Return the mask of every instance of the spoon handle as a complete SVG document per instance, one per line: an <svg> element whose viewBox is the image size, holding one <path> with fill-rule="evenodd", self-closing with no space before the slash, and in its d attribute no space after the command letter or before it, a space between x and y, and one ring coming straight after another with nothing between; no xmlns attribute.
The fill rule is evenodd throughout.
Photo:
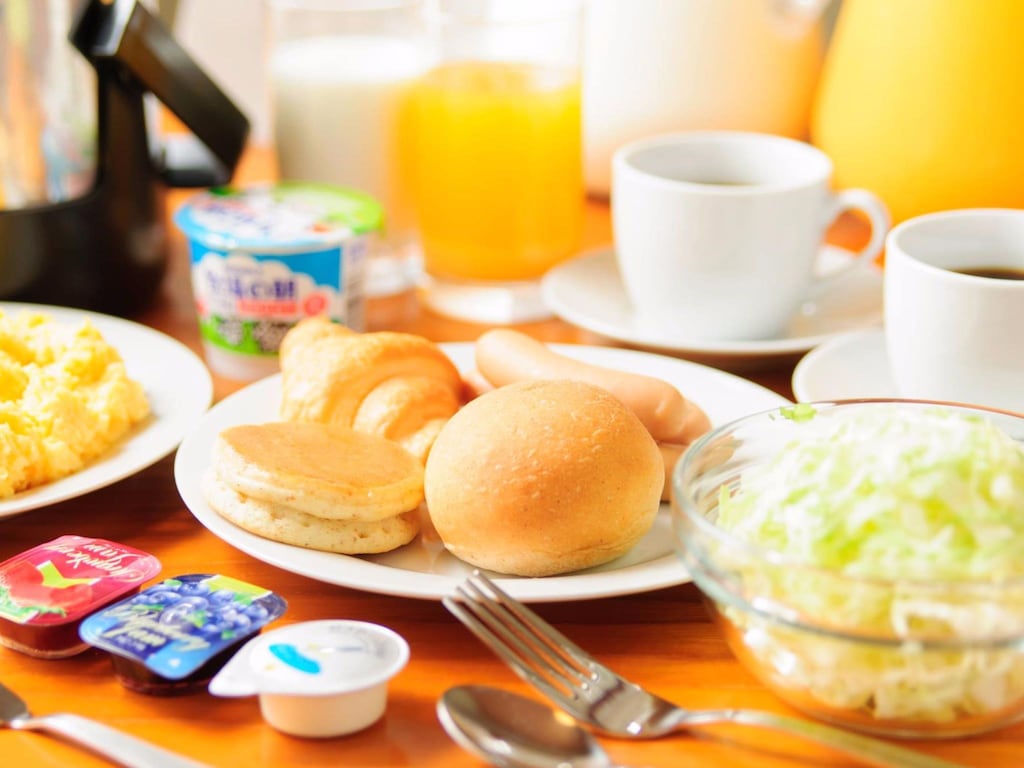
<svg viewBox="0 0 1024 768"><path fill-rule="evenodd" d="M207 768L202 764L95 721L72 714L55 714L40 717L19 719L11 722L11 727L30 730L42 730L56 734L87 748L127 768Z"/></svg>

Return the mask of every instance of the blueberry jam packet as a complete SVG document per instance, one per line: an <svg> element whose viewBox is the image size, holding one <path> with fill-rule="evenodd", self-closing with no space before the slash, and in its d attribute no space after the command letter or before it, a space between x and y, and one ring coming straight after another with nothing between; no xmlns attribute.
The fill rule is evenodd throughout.
<svg viewBox="0 0 1024 768"><path fill-rule="evenodd" d="M210 574L189 574L167 579L86 618L79 627L82 640L113 655L117 669L116 657L131 660L162 679L177 680L185 678L228 649L238 645L285 612L286 602L269 590L227 576Z"/></svg>

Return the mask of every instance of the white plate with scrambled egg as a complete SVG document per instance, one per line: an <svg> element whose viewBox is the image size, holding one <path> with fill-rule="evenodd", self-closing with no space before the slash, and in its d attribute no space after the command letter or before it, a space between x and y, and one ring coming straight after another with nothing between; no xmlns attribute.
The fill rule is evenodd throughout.
<svg viewBox="0 0 1024 768"><path fill-rule="evenodd" d="M264 562L320 581L373 592L425 599L439 599L448 594L471 572L472 567L444 551L440 544L418 536L412 543L385 554L353 556L306 549L257 536L227 521L210 507L201 490L201 477L211 465L212 448L219 432L229 426L265 422L277 415L281 399L281 378L278 374L261 380L227 397L210 410L184 440L175 460L175 478L180 495L194 516L219 538ZM690 579L673 549L668 505L664 503L651 531L623 556L607 564L568 574L540 578L494 577L501 587L518 599L528 602L587 599L636 593L683 583ZM575 345L555 345L551 348L589 363L650 375L667 380L704 409L714 425L788 403L785 398L748 380L709 367L677 359L631 350ZM439 345L462 372L473 367L473 343L448 343Z"/></svg>
<svg viewBox="0 0 1024 768"><path fill-rule="evenodd" d="M111 484L144 469L171 453L209 407L213 396L212 380L202 360L186 346L155 330L127 320L72 308L0 302L0 519L72 498Z"/></svg>

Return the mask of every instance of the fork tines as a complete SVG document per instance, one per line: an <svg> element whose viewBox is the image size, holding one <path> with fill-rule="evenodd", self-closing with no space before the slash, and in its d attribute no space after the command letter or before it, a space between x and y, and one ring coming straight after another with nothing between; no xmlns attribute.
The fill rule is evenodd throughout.
<svg viewBox="0 0 1024 768"><path fill-rule="evenodd" d="M456 590L454 596L442 598L443 605L486 645L500 657L522 678L555 699L575 699L579 688L585 689L589 682L596 680L599 665L585 652L530 609L507 594L482 573L475 571Z"/></svg>

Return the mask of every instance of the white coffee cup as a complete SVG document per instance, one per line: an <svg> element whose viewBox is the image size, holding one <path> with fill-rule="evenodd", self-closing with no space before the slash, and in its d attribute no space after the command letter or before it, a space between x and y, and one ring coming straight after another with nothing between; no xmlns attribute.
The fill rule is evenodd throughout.
<svg viewBox="0 0 1024 768"><path fill-rule="evenodd" d="M888 355L895 384L900 396L954 401L1024 412L1024 237L1024 209L968 209L929 214L907 220L891 230L887 240L884 286L885 328ZM961 273L965 270L1015 270L1017 279L978 276Z"/></svg>
<svg viewBox="0 0 1024 768"><path fill-rule="evenodd" d="M842 273L871 261L880 254L890 219L883 203L867 190L830 191L832 163L824 153L808 144L774 135L743 132L715 131L664 135L633 142L621 147L613 157L612 211L617 263L639 324L680 338L710 340L752 340L778 337L819 281L842 279ZM815 274L827 228L843 210L860 209L871 221L871 239L847 266L824 277Z"/></svg>

